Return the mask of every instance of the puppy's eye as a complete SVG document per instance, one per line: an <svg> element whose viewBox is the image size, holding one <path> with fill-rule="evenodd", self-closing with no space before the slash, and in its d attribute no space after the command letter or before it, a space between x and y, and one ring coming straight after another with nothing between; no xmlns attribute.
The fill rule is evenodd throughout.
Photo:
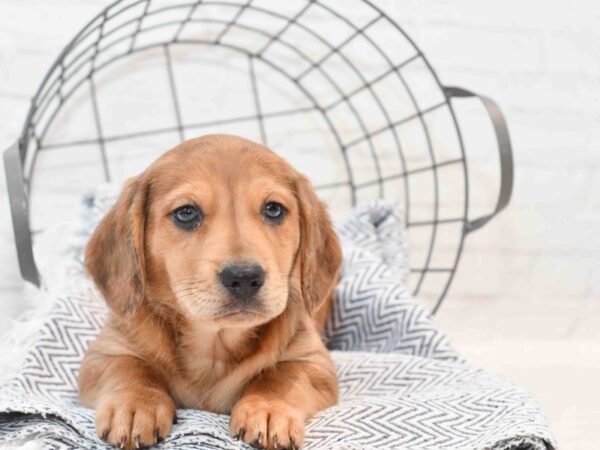
<svg viewBox="0 0 600 450"><path fill-rule="evenodd" d="M173 220L177 226L183 229L189 230L197 227L200 223L202 221L203 215L199 208L194 205L185 205L174 210L172 214Z"/></svg>
<svg viewBox="0 0 600 450"><path fill-rule="evenodd" d="M285 207L281 204L277 202L269 202L264 205L262 213L263 217L268 220L276 223L281 221L284 217L286 212Z"/></svg>

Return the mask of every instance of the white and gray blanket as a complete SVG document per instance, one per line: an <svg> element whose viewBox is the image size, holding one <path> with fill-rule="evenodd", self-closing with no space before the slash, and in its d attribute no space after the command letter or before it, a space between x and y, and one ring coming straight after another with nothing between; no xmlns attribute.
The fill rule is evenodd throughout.
<svg viewBox="0 0 600 450"><path fill-rule="evenodd" d="M305 449L373 450L392 449L552 450L557 448L546 419L530 395L502 378L470 366L453 351L446 336L432 321L424 307L410 297L403 283L408 267L401 213L389 203L375 202L358 209L340 230L344 252L343 277L338 287L333 314L327 326L328 343L336 365L340 383L340 403L322 412L309 421ZM49 295L53 305L36 342L29 352L18 376L0 388L0 444L35 437L43 440L48 448L106 448L94 432L94 412L77 404L76 382L79 365L86 348L101 328L106 315L105 303L92 285L80 273L58 294ZM228 416L193 410L180 410L171 435L157 447L165 449L247 449L246 445L230 438L228 431Z"/></svg>

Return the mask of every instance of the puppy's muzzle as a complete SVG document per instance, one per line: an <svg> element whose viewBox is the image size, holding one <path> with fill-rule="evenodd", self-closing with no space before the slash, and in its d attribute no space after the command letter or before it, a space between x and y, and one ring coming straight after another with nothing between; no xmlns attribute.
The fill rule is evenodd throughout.
<svg viewBox="0 0 600 450"><path fill-rule="evenodd" d="M265 273L262 267L254 263L234 263L228 265L220 272L219 277L221 283L235 299L241 302L246 302L256 294L264 284L265 278Z"/></svg>

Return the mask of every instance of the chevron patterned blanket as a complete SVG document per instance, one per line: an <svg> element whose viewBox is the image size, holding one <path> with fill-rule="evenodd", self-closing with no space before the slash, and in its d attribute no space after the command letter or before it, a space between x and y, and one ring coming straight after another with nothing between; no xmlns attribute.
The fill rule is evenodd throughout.
<svg viewBox="0 0 600 450"><path fill-rule="evenodd" d="M400 211L389 203L377 202L361 207L340 230L344 249L343 277L338 287L334 312L327 326L328 340L339 376L341 399L338 405L322 412L309 422L305 449L373 450L393 449L551 450L557 448L547 422L531 395L499 377L468 365L453 351L445 334L434 324L426 310L407 293L403 283L408 267ZM103 301L92 285L80 276L58 294L47 294L53 306L18 376L0 388L0 443L36 438L42 439L47 448L106 448L94 432L94 411L78 406L76 387L78 366L85 349L102 326L106 311ZM193 410L181 410L171 436L158 446L163 449L246 449L245 445L228 436L228 416Z"/></svg>

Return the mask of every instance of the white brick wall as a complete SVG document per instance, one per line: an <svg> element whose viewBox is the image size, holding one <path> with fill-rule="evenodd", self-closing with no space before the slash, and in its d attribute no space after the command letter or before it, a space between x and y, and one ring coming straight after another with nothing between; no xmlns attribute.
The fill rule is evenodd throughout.
<svg viewBox="0 0 600 450"><path fill-rule="evenodd" d="M379 0L375 2L407 30L428 57L444 84L462 86L491 96L500 104L508 119L513 141L516 170L514 197L507 211L468 239L458 275L439 318L460 349L474 361L507 374L537 392L566 447L576 449L593 448L591 434L579 425L585 422L592 431L600 425L600 410L586 393L593 378L576 375L578 367L600 376L600 55L600 3L593 0L566 2L528 1L483 2L479 0ZM88 19L109 2L101 0L3 0L0 6L0 148L6 147L18 136L31 95L57 53ZM479 119L481 133L469 133L469 158L476 213L493 203L497 188L496 152L489 139L490 130L476 104L463 103L458 110L467 118ZM26 308L16 265L4 178L0 177L0 328L4 330L10 318ZM578 389L566 388L564 378L571 375Z"/></svg>

